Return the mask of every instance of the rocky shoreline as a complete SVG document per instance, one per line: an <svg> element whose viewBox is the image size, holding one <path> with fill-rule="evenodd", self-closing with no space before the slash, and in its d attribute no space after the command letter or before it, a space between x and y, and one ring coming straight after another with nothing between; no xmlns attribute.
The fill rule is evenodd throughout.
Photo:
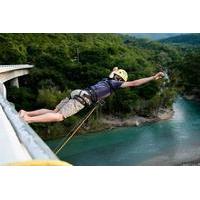
<svg viewBox="0 0 200 200"><path fill-rule="evenodd" d="M191 160L193 161L183 162L179 164L176 165L179 166L200 166L200 157L199 159Z"/></svg>
<svg viewBox="0 0 200 200"><path fill-rule="evenodd" d="M167 120L171 118L173 116L174 112L173 110L169 109L161 109L156 117L148 117L150 118L139 116L135 116L129 117L125 119L116 118L112 116L105 116L104 119L101 120L103 124L104 124L111 127L110 128L120 127L133 126L138 126L142 125L146 123L156 122L162 120Z"/></svg>
<svg viewBox="0 0 200 200"><path fill-rule="evenodd" d="M143 125L146 123L150 123L157 122L163 120L167 120L173 117L174 111L171 109L160 109L156 117L145 117L134 115L135 116L130 116L126 118L121 118L109 115L104 116L104 118L103 118L98 121L98 125L94 126L84 126L81 132L81 133L98 132L105 130L110 130L119 127L139 126Z"/></svg>
<svg viewBox="0 0 200 200"><path fill-rule="evenodd" d="M194 100L200 102L200 90L199 89L195 89L197 90L193 90L190 94L184 94L183 97L188 100Z"/></svg>

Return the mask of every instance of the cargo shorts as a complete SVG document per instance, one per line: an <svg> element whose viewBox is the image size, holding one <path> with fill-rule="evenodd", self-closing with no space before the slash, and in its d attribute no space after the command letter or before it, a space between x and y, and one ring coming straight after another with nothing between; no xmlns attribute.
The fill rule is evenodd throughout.
<svg viewBox="0 0 200 200"><path fill-rule="evenodd" d="M72 98L76 95L80 95L85 100L88 105L91 105L92 103L92 102L89 98L85 97L84 98L84 94L90 95L89 94L86 90L82 90L79 89L72 91L70 95L71 97L70 99L67 97L60 102L55 108L58 113L62 114L64 118L70 117L71 116L75 114L81 110L86 106L84 105L77 100Z"/></svg>

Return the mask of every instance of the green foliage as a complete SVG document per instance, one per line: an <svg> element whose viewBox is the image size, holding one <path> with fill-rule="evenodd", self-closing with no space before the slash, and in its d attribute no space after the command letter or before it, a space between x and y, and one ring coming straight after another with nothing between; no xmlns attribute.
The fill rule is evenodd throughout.
<svg viewBox="0 0 200 200"><path fill-rule="evenodd" d="M42 107L50 108L51 109L55 108L56 105L64 98L68 95L69 95L69 92L68 91L64 92L63 93L58 90L55 88L42 88L44 89L39 89L39 94L38 92L37 100L36 102Z"/></svg>
<svg viewBox="0 0 200 200"><path fill-rule="evenodd" d="M170 43L182 45L188 45L199 46L200 44L200 34L198 33L194 33L192 34L184 34L176 36L161 40L161 42L166 43Z"/></svg>
<svg viewBox="0 0 200 200"><path fill-rule="evenodd" d="M0 60L0 64L11 64L26 63L27 59L27 53L26 49L23 45L19 44L13 43L6 39L4 36L0 35L1 46L0 51L1 58Z"/></svg>
<svg viewBox="0 0 200 200"><path fill-rule="evenodd" d="M199 90L200 82L200 49L195 49L187 54L186 54L181 64L181 66L177 66L180 72L180 76L182 81L182 85L184 86L184 91L187 93L192 94L193 92L193 90ZM200 94L197 95L200 96Z"/></svg>
<svg viewBox="0 0 200 200"><path fill-rule="evenodd" d="M32 92L30 88L22 87L18 88L9 86L7 88L8 94L7 99L8 97L9 101L14 103L15 104L15 108L18 110L22 109L22 105L23 105L23 109L27 110L35 108L35 104L34 100L36 97L37 96L33 93Z"/></svg>

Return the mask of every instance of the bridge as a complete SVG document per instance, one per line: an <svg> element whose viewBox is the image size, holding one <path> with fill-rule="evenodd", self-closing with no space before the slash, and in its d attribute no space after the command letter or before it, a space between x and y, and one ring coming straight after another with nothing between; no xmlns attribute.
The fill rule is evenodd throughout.
<svg viewBox="0 0 200 200"><path fill-rule="evenodd" d="M33 67L33 65L0 65L0 165L71 165L61 161L59 159L43 141L35 132L24 120L20 118L17 112L14 107L14 104L9 102L6 98L6 89L3 83L9 80L15 79L14 84L15 86L19 87L18 80L15 80L19 77L25 75L29 73L29 69Z"/></svg>
<svg viewBox="0 0 200 200"><path fill-rule="evenodd" d="M0 65L0 81L3 83L9 80L11 80L11 84L17 87L19 87L18 77L23 76L29 73L29 69L35 67L32 65L24 64L22 65Z"/></svg>

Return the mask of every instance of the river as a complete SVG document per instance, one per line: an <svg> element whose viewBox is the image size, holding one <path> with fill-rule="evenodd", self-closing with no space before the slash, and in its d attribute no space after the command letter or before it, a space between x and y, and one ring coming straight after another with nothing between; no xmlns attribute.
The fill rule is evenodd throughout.
<svg viewBox="0 0 200 200"><path fill-rule="evenodd" d="M138 127L127 127L104 131L100 133L95 133L75 136L58 155L60 159L67 161L74 165L83 166L116 166L148 165L175 165L194 160L200 159L200 104L196 102L186 100L182 98L178 98L173 106L175 112L173 117L169 120L148 124ZM48 141L47 143L53 150L60 140L56 140L52 141Z"/></svg>

